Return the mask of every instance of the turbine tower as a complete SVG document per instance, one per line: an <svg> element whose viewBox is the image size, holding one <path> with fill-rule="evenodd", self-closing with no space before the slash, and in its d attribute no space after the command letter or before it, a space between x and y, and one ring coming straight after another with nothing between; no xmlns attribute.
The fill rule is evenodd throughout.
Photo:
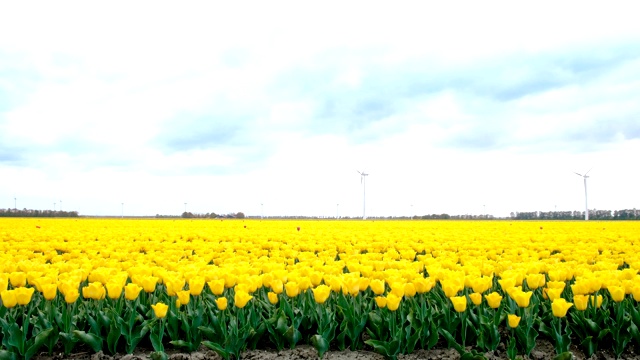
<svg viewBox="0 0 640 360"><path fill-rule="evenodd" d="M587 189L587 180L588 176L587 175L591 170L591 169L588 171L583 175L576 172L574 173L576 174L584 179L585 200L585 220L589 220L588 204Z"/></svg>
<svg viewBox="0 0 640 360"><path fill-rule="evenodd" d="M367 219L366 218L366 176L370 175L368 174L363 171L361 172L357 170L357 171L361 176L361 182L363 185L363 220Z"/></svg>

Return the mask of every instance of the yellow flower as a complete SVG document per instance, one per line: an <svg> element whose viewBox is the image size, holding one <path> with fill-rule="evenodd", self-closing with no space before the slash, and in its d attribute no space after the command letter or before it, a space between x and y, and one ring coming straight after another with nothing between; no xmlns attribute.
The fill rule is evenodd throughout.
<svg viewBox="0 0 640 360"><path fill-rule="evenodd" d="M574 295L573 298L574 304L577 310L582 311L586 310L588 305L588 298L590 298L586 295Z"/></svg>
<svg viewBox="0 0 640 360"><path fill-rule="evenodd" d="M129 283L124 287L125 293L125 298L128 300L136 300L138 297L142 289L143 288L134 283Z"/></svg>
<svg viewBox="0 0 640 360"><path fill-rule="evenodd" d="M625 294L625 290L623 287L617 286L609 286L607 289L609 292L612 298L615 302L620 302L624 300Z"/></svg>
<svg viewBox="0 0 640 360"><path fill-rule="evenodd" d="M287 296L291 298L297 296L299 293L298 283L291 281L286 283L285 288Z"/></svg>
<svg viewBox="0 0 640 360"><path fill-rule="evenodd" d="M456 312L463 312L466 310L467 304L467 300L465 295L461 296L450 297L450 299L453 305Z"/></svg>
<svg viewBox="0 0 640 360"><path fill-rule="evenodd" d="M322 304L327 300L330 295L331 291L331 288L326 285L320 285L318 286L311 291L313 291L314 299L317 303Z"/></svg>
<svg viewBox="0 0 640 360"><path fill-rule="evenodd" d="M413 280L413 284L415 285L417 294L418 293L425 293L430 291L435 285L435 280L432 278L418 278Z"/></svg>
<svg viewBox="0 0 640 360"><path fill-rule="evenodd" d="M487 301L488 304L491 308L496 309L500 306L502 300L502 296L498 293L497 292L493 292L489 294L484 296Z"/></svg>
<svg viewBox="0 0 640 360"><path fill-rule="evenodd" d="M0 293L0 297L2 300L3 305L7 308L12 308L16 306L17 304L17 298L15 292L15 290L5 290Z"/></svg>
<svg viewBox="0 0 640 360"><path fill-rule="evenodd" d="M514 314L508 314L508 323L509 327L514 328L515 328L518 326L521 319L521 317L517 316Z"/></svg>
<svg viewBox="0 0 640 360"><path fill-rule="evenodd" d="M268 292L268 298L270 303L274 305L278 303L279 299L277 294L273 292Z"/></svg>
<svg viewBox="0 0 640 360"><path fill-rule="evenodd" d="M107 282L106 287L107 293L109 298L114 299L118 299L121 295L123 288L123 286L119 283L111 282Z"/></svg>
<svg viewBox="0 0 640 360"><path fill-rule="evenodd" d="M155 291L159 279L157 277L151 276L146 276L141 279L141 284L137 285L141 285L146 293L150 293Z"/></svg>
<svg viewBox="0 0 640 360"><path fill-rule="evenodd" d="M523 308L528 307L530 303L530 299L532 295L532 291L523 292L525 291L517 291L513 293L513 298L516 302L519 307Z"/></svg>
<svg viewBox="0 0 640 360"><path fill-rule="evenodd" d="M281 294L283 292L284 286L282 281L278 279L274 279L273 281L272 279L270 286L272 291L277 294Z"/></svg>
<svg viewBox="0 0 640 360"><path fill-rule="evenodd" d="M550 301L553 301L561 297L563 290L562 288L545 288L544 287L543 292Z"/></svg>
<svg viewBox="0 0 640 360"><path fill-rule="evenodd" d="M200 277L194 277L189 280L189 291L191 295L196 296L200 295L204 287L205 282L204 278Z"/></svg>
<svg viewBox="0 0 640 360"><path fill-rule="evenodd" d="M471 286L474 292L479 293L481 294L491 288L493 283L493 278L491 277L477 277L471 279Z"/></svg>
<svg viewBox="0 0 640 360"><path fill-rule="evenodd" d="M77 288L68 288L65 292L64 294L65 302L69 304L75 303L79 296L79 292Z"/></svg>
<svg viewBox="0 0 640 360"><path fill-rule="evenodd" d="M248 302L250 300L254 297L250 295L246 292L244 291L236 291L234 297L234 305L239 308L244 308Z"/></svg>
<svg viewBox="0 0 640 360"><path fill-rule="evenodd" d="M565 317L567 312L569 308L573 306L573 303L568 302L563 298L558 298L552 301L552 311L554 316L557 317L561 317L559 318Z"/></svg>
<svg viewBox="0 0 640 360"><path fill-rule="evenodd" d="M180 301L180 305L187 305L190 301L190 291L188 290L177 291L178 300Z"/></svg>
<svg viewBox="0 0 640 360"><path fill-rule="evenodd" d="M13 272L9 275L9 279L11 283L11 284L14 288L27 286L26 285L27 279L27 274L23 272Z"/></svg>
<svg viewBox="0 0 640 360"><path fill-rule="evenodd" d="M106 291L102 283L98 282L93 282L82 288L82 294L85 299L90 299L99 300L104 299L106 295Z"/></svg>
<svg viewBox="0 0 640 360"><path fill-rule="evenodd" d="M225 297L220 297L215 300L217 308L221 311L223 311L227 308L228 302L227 298Z"/></svg>
<svg viewBox="0 0 640 360"><path fill-rule="evenodd" d="M392 293L388 293L386 297L386 304L387 308L391 311L394 311L398 309L402 297L399 297Z"/></svg>
<svg viewBox="0 0 640 360"><path fill-rule="evenodd" d="M482 294L477 292L473 292L475 293L469 294L469 297L474 305L479 306L482 302Z"/></svg>
<svg viewBox="0 0 640 360"><path fill-rule="evenodd" d="M176 296L177 292L183 290L185 282L182 278L182 280L175 279L171 279L171 280L165 283L167 291L168 296Z"/></svg>
<svg viewBox="0 0 640 360"><path fill-rule="evenodd" d="M159 302L154 305L151 305L152 308L156 317L159 318L165 318L169 307L165 304L163 302Z"/></svg>
<svg viewBox="0 0 640 360"><path fill-rule="evenodd" d="M374 294L377 295L381 295L384 293L385 289L385 284L383 280L378 279L374 279L370 282L369 286Z"/></svg>
<svg viewBox="0 0 640 360"><path fill-rule="evenodd" d="M43 284L42 286L41 284L43 296L47 300L53 300L55 297L57 293L57 285L55 284Z"/></svg>
<svg viewBox="0 0 640 360"><path fill-rule="evenodd" d="M375 301L378 307L381 308L387 307L386 306L387 302L387 298L382 296L376 296L375 299Z"/></svg>
<svg viewBox="0 0 640 360"><path fill-rule="evenodd" d="M631 290L633 297L636 302L640 302L640 285L635 285Z"/></svg>
<svg viewBox="0 0 640 360"><path fill-rule="evenodd" d="M224 279L219 279L215 280L212 280L206 283L211 291L214 295L219 296L223 294L224 290L224 283L225 285Z"/></svg>
<svg viewBox="0 0 640 360"><path fill-rule="evenodd" d="M590 295L591 304L597 308L600 308L603 302L603 296L601 295L597 295L597 297L593 295L591 297Z"/></svg>
<svg viewBox="0 0 640 360"><path fill-rule="evenodd" d="M448 298L455 297L458 293L458 292L462 290L462 288L456 283L452 281L446 281L445 283L441 282L442 287L445 294L445 296L450 297Z"/></svg>
<svg viewBox="0 0 640 360"><path fill-rule="evenodd" d="M413 283L406 283L404 286L404 295L408 297L412 297L415 296L416 292L416 289Z"/></svg>
<svg viewBox="0 0 640 360"><path fill-rule="evenodd" d="M545 285L546 280L544 274L529 274L527 275L526 276L526 281L527 285L530 290L534 290Z"/></svg>

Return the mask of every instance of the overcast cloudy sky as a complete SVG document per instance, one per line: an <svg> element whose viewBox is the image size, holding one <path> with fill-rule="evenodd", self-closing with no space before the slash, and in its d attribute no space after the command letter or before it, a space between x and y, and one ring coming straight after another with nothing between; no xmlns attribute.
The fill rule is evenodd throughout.
<svg viewBox="0 0 640 360"><path fill-rule="evenodd" d="M640 26L637 3L548 1L524 2L394 2L234 2L174 2L82 2L1 3L0 8L0 208L14 208L78 210L82 215L176 215L185 211L226 213L241 211L248 215L362 216L363 190L357 169L366 171L366 212L373 216L443 213L505 216L514 211L584 210L584 181L573 172L589 172L589 209L640 208Z"/></svg>

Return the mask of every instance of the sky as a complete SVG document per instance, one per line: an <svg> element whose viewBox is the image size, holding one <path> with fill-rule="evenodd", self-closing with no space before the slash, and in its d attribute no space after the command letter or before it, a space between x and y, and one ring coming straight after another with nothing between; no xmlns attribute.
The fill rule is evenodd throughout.
<svg viewBox="0 0 640 360"><path fill-rule="evenodd" d="M75 210L82 215L178 215L183 212L224 214L242 212L249 216L363 216L405 216L437 213L506 216L513 212L567 210L585 211L585 190L582 175L588 171L588 208L610 210L640 208L640 26L636 2L537 1L367 2L242 1L238 2L6 2L0 3L0 208ZM363 185L359 170L368 174Z"/></svg>

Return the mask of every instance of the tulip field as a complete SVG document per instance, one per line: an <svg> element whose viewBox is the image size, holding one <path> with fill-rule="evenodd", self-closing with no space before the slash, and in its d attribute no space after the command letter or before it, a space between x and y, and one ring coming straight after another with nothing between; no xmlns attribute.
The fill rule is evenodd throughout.
<svg viewBox="0 0 640 360"><path fill-rule="evenodd" d="M587 356L603 350L619 356L640 346L640 222L483 221L187 220L157 219L28 219L0 219L0 359L29 359L39 354L71 354L78 351L129 354L141 348L153 351L152 358L165 358L170 351L192 352L202 348L212 349L224 359L237 358L248 349L282 349L311 344L322 358L328 350L371 350L391 359L422 349L444 347L456 349L463 359L480 358L502 346L510 359L530 355L542 338L552 343L560 356L577 347Z"/></svg>

